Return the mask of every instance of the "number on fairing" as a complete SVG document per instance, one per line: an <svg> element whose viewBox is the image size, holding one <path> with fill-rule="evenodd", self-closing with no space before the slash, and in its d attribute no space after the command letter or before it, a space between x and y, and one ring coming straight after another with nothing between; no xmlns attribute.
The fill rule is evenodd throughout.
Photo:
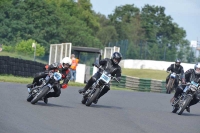
<svg viewBox="0 0 200 133"><path fill-rule="evenodd" d="M54 74L54 78L57 82L58 81L62 78L62 75L60 73L56 72Z"/></svg>
<svg viewBox="0 0 200 133"><path fill-rule="evenodd" d="M104 82L109 83L109 82L111 78L103 73L100 78L100 80L101 78Z"/></svg>
<svg viewBox="0 0 200 133"><path fill-rule="evenodd" d="M176 75L173 73L172 72L171 77L175 78Z"/></svg>

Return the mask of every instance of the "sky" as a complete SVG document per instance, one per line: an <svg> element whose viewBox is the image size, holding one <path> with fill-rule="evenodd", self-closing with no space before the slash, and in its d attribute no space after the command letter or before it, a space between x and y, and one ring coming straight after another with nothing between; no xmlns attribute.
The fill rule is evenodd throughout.
<svg viewBox="0 0 200 133"><path fill-rule="evenodd" d="M187 35L186 38L187 39L190 41L195 40L193 41L198 40L200 41L200 0L90 0L91 3L93 7L92 8L94 11L98 13L98 12L107 16L108 14L112 14L113 13L116 6L122 6L128 4L134 4L136 8L137 7L141 9L142 6L143 8L145 4L146 4L165 7L165 13L166 15L170 15L173 19L173 22L177 23L177 24L185 30Z"/></svg>

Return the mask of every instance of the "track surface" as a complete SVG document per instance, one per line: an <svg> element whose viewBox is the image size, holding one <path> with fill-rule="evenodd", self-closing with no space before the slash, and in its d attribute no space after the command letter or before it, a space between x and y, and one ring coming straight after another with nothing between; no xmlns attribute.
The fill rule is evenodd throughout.
<svg viewBox="0 0 200 133"><path fill-rule="evenodd" d="M171 113L172 108L169 101L173 94L147 93L143 92L121 91L112 90L99 100L98 104L87 107L80 102L82 98L78 91L81 88L73 87L68 87L68 89L64 90L59 98L50 98L47 105L40 101L35 106L25 101L28 95L25 84L8 83L0 82L0 133L190 133L200 133L200 104L191 107L191 113L184 112L181 116Z"/></svg>

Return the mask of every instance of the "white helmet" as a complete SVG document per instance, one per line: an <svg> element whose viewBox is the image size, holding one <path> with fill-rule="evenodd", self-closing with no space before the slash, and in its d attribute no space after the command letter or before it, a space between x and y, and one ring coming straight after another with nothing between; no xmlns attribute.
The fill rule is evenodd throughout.
<svg viewBox="0 0 200 133"><path fill-rule="evenodd" d="M200 74L200 72L195 70L197 69L195 68L200 68L200 63L196 63L194 67L195 73L196 74Z"/></svg>
<svg viewBox="0 0 200 133"><path fill-rule="evenodd" d="M72 63L72 60L68 57L66 57L62 59L61 63L63 68L64 68L64 64L68 64L70 67Z"/></svg>

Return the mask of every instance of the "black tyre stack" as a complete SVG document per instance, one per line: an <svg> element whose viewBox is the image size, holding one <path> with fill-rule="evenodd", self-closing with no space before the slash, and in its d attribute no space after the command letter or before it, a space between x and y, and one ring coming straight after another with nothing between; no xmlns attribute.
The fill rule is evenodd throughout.
<svg viewBox="0 0 200 133"><path fill-rule="evenodd" d="M28 60L24 60L16 58L14 58L7 56L0 56L0 74L7 74L16 76L25 77L33 77L34 74L38 72L44 71L44 68L45 64L33 61Z"/></svg>

